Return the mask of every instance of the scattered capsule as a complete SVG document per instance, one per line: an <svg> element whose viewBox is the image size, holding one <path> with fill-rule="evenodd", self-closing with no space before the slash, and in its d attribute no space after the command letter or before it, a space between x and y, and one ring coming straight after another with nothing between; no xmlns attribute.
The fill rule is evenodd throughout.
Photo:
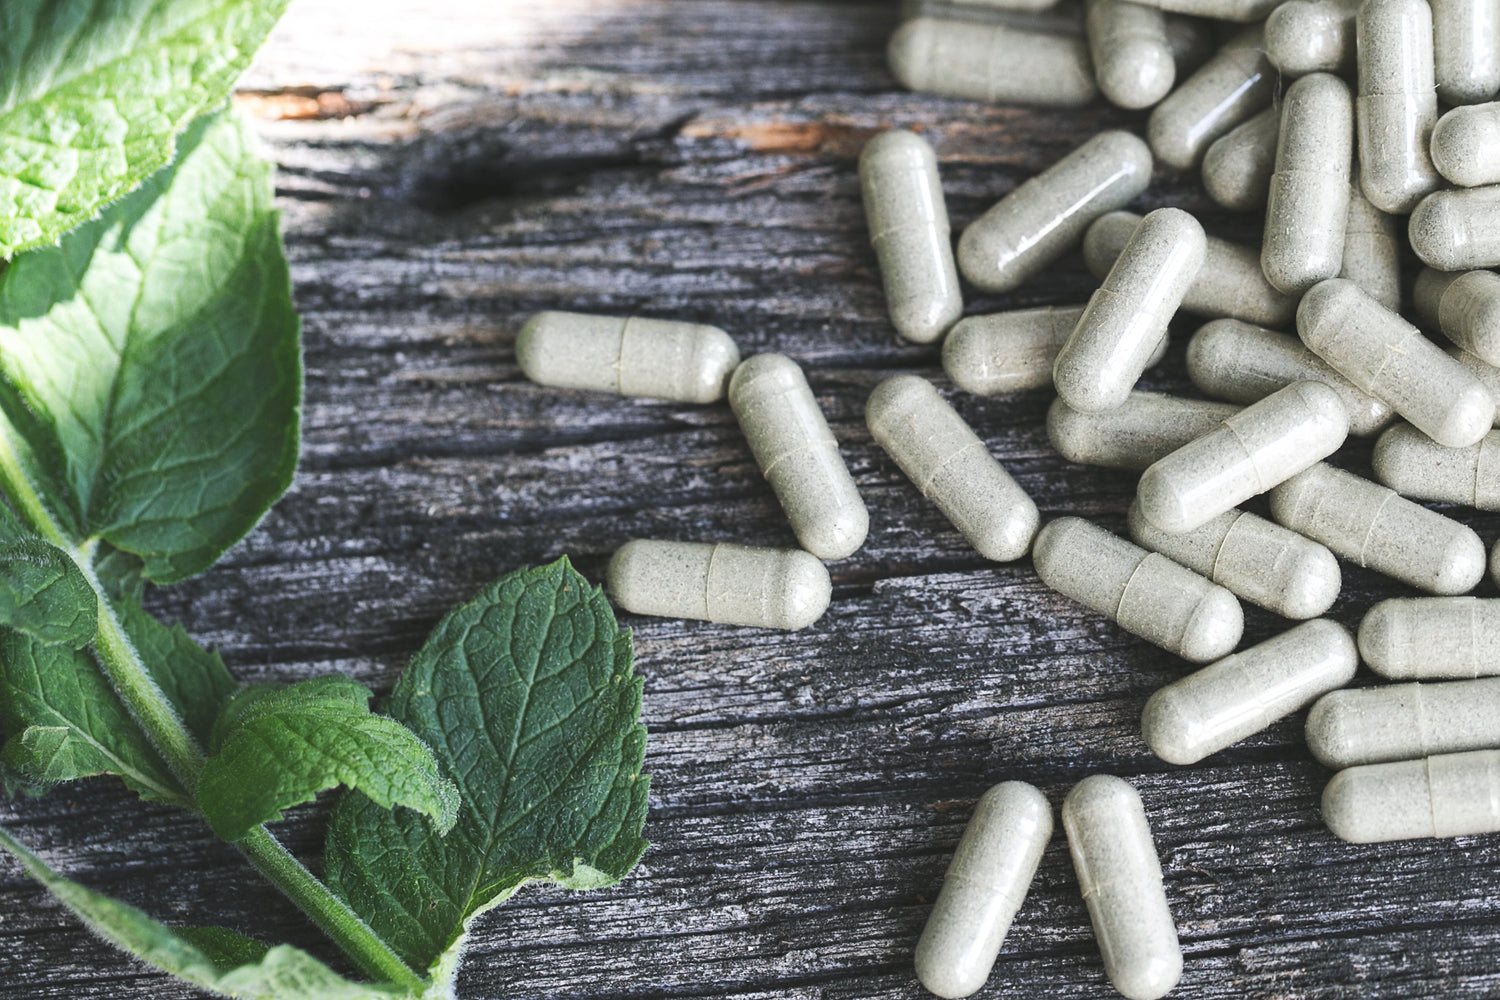
<svg viewBox="0 0 1500 1000"><path fill-rule="evenodd" d="M740 364L730 381L729 402L758 464L778 498L802 547L821 559L843 559L861 547L868 529L868 512L839 453L838 446L799 366L782 354L760 354Z"/></svg>
<svg viewBox="0 0 1500 1000"><path fill-rule="evenodd" d="M1086 27L1091 56L1099 89L1108 100L1122 108L1137 109L1154 105L1171 90L1176 71L1163 12L1158 8L1124 0L1086 0Z"/></svg>
<svg viewBox="0 0 1500 1000"><path fill-rule="evenodd" d="M989 395L1052 386L1055 357L1072 332L1084 310L1083 306L1045 306L966 318L955 325L943 342L942 363L945 371L959 388L977 395ZM1159 362L1169 344L1164 336L1147 365Z"/></svg>
<svg viewBox="0 0 1500 1000"><path fill-rule="evenodd" d="M1252 513L1233 509L1217 516L1195 529L1181 533L1166 533L1150 524L1134 503L1127 514L1130 536L1139 544L1201 574L1245 600L1292 619L1315 618L1328 611L1341 589L1341 573L1336 558L1326 547Z"/></svg>
<svg viewBox="0 0 1500 1000"><path fill-rule="evenodd" d="M1208 396L1240 404L1252 404L1299 379L1322 382L1337 392L1349 418L1349 434L1359 436L1374 434L1390 423L1395 412L1384 402L1356 387L1295 337L1233 319L1222 319L1205 324L1191 337L1186 354L1187 373L1197 388Z"/></svg>
<svg viewBox="0 0 1500 1000"><path fill-rule="evenodd" d="M1500 266L1500 184L1435 192L1422 200L1413 211L1408 226L1409 244L1423 263L1437 270L1454 271Z"/></svg>
<svg viewBox="0 0 1500 1000"><path fill-rule="evenodd" d="M1397 424L1385 432L1377 441L1373 459L1374 472L1380 481L1403 495L1419 499L1447 502L1490 511L1500 511L1500 431L1492 430L1476 444L1458 449L1441 447L1409 424Z"/></svg>
<svg viewBox="0 0 1500 1000"><path fill-rule="evenodd" d="M1347 86L1332 74L1316 73L1301 77L1288 88L1283 100L1275 167L1269 185L1261 264L1270 284L1287 293L1301 293L1320 280L1336 276L1340 272L1349 208L1349 174L1352 152L1353 108Z"/></svg>
<svg viewBox="0 0 1500 1000"><path fill-rule="evenodd" d="M1492 365L1500 363L1500 276L1491 271L1447 272L1424 268L1417 278L1414 289L1414 302L1418 312L1428 321L1435 324L1452 343Z"/></svg>
<svg viewBox="0 0 1500 1000"><path fill-rule="evenodd" d="M1290 322L1295 314L1296 299L1273 288L1262 273L1258 253L1253 249L1213 237L1206 237L1203 264L1182 298L1180 309L1206 316L1231 316L1259 323L1278 325ZM1107 276L1141 221L1141 216L1125 211L1115 211L1102 216L1089 227L1083 242L1083 256L1090 271L1101 280Z"/></svg>
<svg viewBox="0 0 1500 1000"><path fill-rule="evenodd" d="M926 497L932 499L943 513L985 558L1007 562L1024 556L1041 523L1036 504L993 457L976 434L928 381L918 376L903 374L886 379L871 393L866 410L867 423L873 437Z"/></svg>
<svg viewBox="0 0 1500 1000"><path fill-rule="evenodd" d="M740 362L739 350L727 333L713 326L672 321L547 311L534 315L519 332L515 347L518 363L526 377L537 384L695 403L710 403L723 399L731 373Z"/></svg>
<svg viewBox="0 0 1500 1000"><path fill-rule="evenodd" d="M1142 474L1136 496L1142 516L1158 529L1172 533L1190 531L1248 499L1261 494L1336 451L1348 436L1348 417L1337 393L1322 382L1296 381L1225 419L1219 428L1188 443L1152 465Z"/></svg>
<svg viewBox="0 0 1500 1000"><path fill-rule="evenodd" d="M1333 769L1473 750L1500 748L1500 676L1442 683L1413 683L1334 691L1319 699L1308 714L1305 730L1308 747L1320 762Z"/></svg>
<svg viewBox="0 0 1500 1000"><path fill-rule="evenodd" d="M1012 290L1078 244L1089 224L1098 216L1123 206L1144 191L1150 180L1152 161L1147 145L1129 132L1114 130L1096 135L1038 176L1023 183L965 229L958 244L958 264L963 275L982 290L999 293Z"/></svg>
<svg viewBox="0 0 1500 1000"><path fill-rule="evenodd" d="M1061 815L1077 877L1089 912L1106 973L1115 989L1130 1000L1154 1000L1167 994L1179 981L1183 963L1173 918L1166 900L1161 868L1141 798L1132 785L1114 776L1093 775L1078 783L1065 797Z"/></svg>
<svg viewBox="0 0 1500 1000"><path fill-rule="evenodd" d="M1397 314L1379 304L1351 280L1339 278L1322 281L1307 292L1298 307L1297 328L1304 343L1359 388L1379 398L1436 441L1448 447L1465 447L1478 441L1493 426L1496 405L1488 390L1478 379Z"/></svg>
<svg viewBox="0 0 1500 1000"><path fill-rule="evenodd" d="M1500 675L1500 600L1468 597L1393 598L1377 603L1362 619L1358 635L1361 657L1376 673L1391 680L1464 679Z"/></svg>
<svg viewBox="0 0 1500 1000"><path fill-rule="evenodd" d="M1062 107L1082 107L1098 95L1084 40L999 24L989 25L919 16L902 24L890 40L886 54L890 71L902 85L913 91L999 103L1020 103Z"/></svg>
<svg viewBox="0 0 1500 1000"><path fill-rule="evenodd" d="M1221 21L1247 23L1263 21L1281 0L1150 0L1152 5L1181 14Z"/></svg>
<svg viewBox="0 0 1500 1000"><path fill-rule="evenodd" d="M1278 523L1327 546L1338 556L1433 594L1463 594L1476 586L1485 571L1485 549L1477 535L1469 527L1399 496L1392 490L1322 462L1288 480L1270 493L1271 514Z"/></svg>
<svg viewBox="0 0 1500 1000"><path fill-rule="evenodd" d="M1438 97L1450 104L1474 104L1490 100L1500 88L1500 0L1431 0L1435 78Z"/></svg>
<svg viewBox="0 0 1500 1000"><path fill-rule="evenodd" d="M1342 266L1338 276L1353 280L1380 304L1393 311L1399 311L1401 306L1400 245L1398 228L1394 217L1374 207L1364 195L1358 183L1357 170L1351 179L1347 223L1344 239Z"/></svg>
<svg viewBox="0 0 1500 1000"><path fill-rule="evenodd" d="M1208 145L1270 104L1276 88L1276 72L1263 55L1263 31L1259 25L1245 29L1223 46L1213 58L1163 100L1151 114L1147 130L1150 147L1158 160L1183 171L1197 165Z"/></svg>
<svg viewBox="0 0 1500 1000"><path fill-rule="evenodd" d="M1355 16L1360 0L1288 0L1275 8L1268 17L1265 27L1265 42L1268 59L1286 76L1295 77L1318 71L1348 74L1355 64Z"/></svg>
<svg viewBox="0 0 1500 1000"><path fill-rule="evenodd" d="M1211 662L1233 651L1243 632L1243 613L1238 601L1228 590L1161 555L1150 552L1081 518L1065 517L1044 525L1033 545L1034 568L1046 586L1101 613L1126 630L1192 662Z"/></svg>
<svg viewBox="0 0 1500 1000"><path fill-rule="evenodd" d="M1096 413L1079 412L1057 398L1049 407L1046 424L1049 441L1064 458L1079 464L1136 470L1143 470L1188 442L1215 429L1229 416L1242 408L1230 404L1192 399L1134 390L1122 405L1112 410Z"/></svg>
<svg viewBox="0 0 1500 1000"><path fill-rule="evenodd" d="M1146 367L1171 318L1203 265L1207 240L1200 224L1190 214L1171 207L1152 211L1140 223L1099 289L1093 294L1075 330L1058 354L1054 368L1054 380L1059 396L1076 409L1087 411L1109 410L1122 404Z"/></svg>
<svg viewBox="0 0 1500 1000"><path fill-rule="evenodd" d="M1254 734L1353 680L1359 662L1354 640L1343 626L1326 619L1315 619L1201 669L1157 691L1145 704L1142 717L1143 739L1160 759L1179 765L1192 764Z"/></svg>
<svg viewBox="0 0 1500 1000"><path fill-rule="evenodd" d="M1490 392L1493 398L1500 402L1500 369L1478 357L1457 347L1449 348L1446 352L1480 380ZM1498 407L1494 425L1500 426L1500 407Z"/></svg>
<svg viewBox="0 0 1500 1000"><path fill-rule="evenodd" d="M964 998L984 986L1014 918L1023 902L1053 831L1051 806L1039 790L1026 783L1011 781L996 785L981 797L959 842L939 894L915 949L916 976L928 991L945 998Z"/></svg>
<svg viewBox="0 0 1500 1000"><path fill-rule="evenodd" d="M810 625L822 616L831 600L831 581L825 566L814 556L799 549L760 548L724 543L696 543L637 539L627 543L615 552L606 569L606 590L623 609L636 614L702 620L730 624L796 630Z"/></svg>
<svg viewBox="0 0 1500 1000"><path fill-rule="evenodd" d="M1364 0L1356 15L1358 72L1357 129L1362 188L1371 203L1382 211L1399 214L1410 213L1419 201L1441 184L1429 153L1430 136L1438 115L1433 62L1432 12L1427 0Z"/></svg>
<svg viewBox="0 0 1500 1000"><path fill-rule="evenodd" d="M1338 772L1324 789L1321 807L1326 825L1338 837L1352 843L1368 843L1417 838L1443 838L1500 831L1500 750L1483 750L1430 756L1424 759L1357 766Z"/></svg>
<svg viewBox="0 0 1500 1000"><path fill-rule="evenodd" d="M1457 107L1440 116L1434 128L1431 140L1431 156L1435 167L1446 180L1461 187L1472 187L1500 184L1500 101L1473 106Z"/></svg>
<svg viewBox="0 0 1500 1000"><path fill-rule="evenodd" d="M1280 114L1277 108L1267 108L1232 129L1208 146L1202 162L1202 179L1207 193L1219 205L1236 211L1251 211L1263 208L1266 204L1271 175L1273 171L1280 125Z"/></svg>
<svg viewBox="0 0 1500 1000"><path fill-rule="evenodd" d="M909 131L891 130L867 142L858 161L863 199L871 240L879 261L891 319L902 338L926 344L939 338L961 317L963 306L951 244L949 224L934 151L928 143Z"/></svg>

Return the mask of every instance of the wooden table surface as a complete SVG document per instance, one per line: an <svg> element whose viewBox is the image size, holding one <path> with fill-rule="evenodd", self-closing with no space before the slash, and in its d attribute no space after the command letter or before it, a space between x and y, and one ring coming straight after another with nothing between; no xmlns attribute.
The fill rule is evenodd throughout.
<svg viewBox="0 0 1500 1000"><path fill-rule="evenodd" d="M1137 722L1145 698L1188 666L1042 587L1028 563L982 561L869 439L862 404L879 379L902 370L942 379L936 349L900 343L888 322L859 199L854 157L868 135L891 125L919 128L936 146L955 230L1101 127L1143 128L1144 116L1099 105L1075 113L988 106L902 93L884 68L883 47L897 20L893 3L716 0L535 0L531 3L297 0L240 92L275 160L297 302L306 323L305 445L297 482L262 525L205 577L152 594L151 607L219 651L241 680L293 679L339 669L384 691L441 614L502 573L566 553L594 580L614 547L635 536L791 545L794 538L725 406L689 407L538 388L519 376L512 341L525 315L544 308L653 315L722 325L748 353L783 350L804 364L872 514L868 543L833 567L834 605L816 626L795 634L622 615L637 637L652 788L645 861L619 888L579 895L533 886L479 922L460 983L460 997L918 998L910 953L975 797L1001 779L1034 781L1056 805L1074 781L1100 771L1128 777L1146 800L1186 958L1180 998L1500 996L1500 836L1351 847L1322 827L1317 802L1328 775L1303 747L1300 715L1189 769L1165 765L1144 747ZM334 956L311 927L199 823L99 779L0 807L0 819L63 871L173 922L218 923ZM198 993L99 944L9 861L0 863L0 997L182 998ZM1061 834L1052 842L983 997L1111 997ZM1079 513L1121 530L1134 477L1067 464L1050 449L1042 424L1049 391L995 398L951 397L1049 517ZM1194 176L1159 175L1140 208L1172 204L1198 212L1211 233L1254 242L1259 220L1214 209ZM1010 297L969 297L968 312L1084 300L1094 285L1075 255ZM1333 617L1352 626L1372 601L1409 590L1349 566ZM310 806L279 826L293 848L316 865L325 810ZM1184 391L1186 319L1147 387ZM1273 635L1287 623L1247 605L1247 642ZM1492 542L1500 518L1454 511ZM1368 469L1367 441L1345 449L1350 467Z"/></svg>

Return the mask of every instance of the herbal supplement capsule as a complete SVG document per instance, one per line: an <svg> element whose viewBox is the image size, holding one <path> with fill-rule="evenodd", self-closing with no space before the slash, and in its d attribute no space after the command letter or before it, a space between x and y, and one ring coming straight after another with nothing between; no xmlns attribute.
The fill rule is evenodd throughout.
<svg viewBox="0 0 1500 1000"><path fill-rule="evenodd" d="M1093 775L1076 784L1063 801L1062 817L1077 878L1089 913L1106 972L1115 989L1130 1000L1154 1000L1168 993L1178 982L1183 964L1174 922L1167 904L1160 865L1141 798L1132 785L1114 776Z"/></svg>
<svg viewBox="0 0 1500 1000"><path fill-rule="evenodd" d="M1336 599L1341 587L1341 573L1335 556L1324 546L1246 511L1230 510L1187 532L1174 534L1161 531L1140 514L1139 503L1132 504L1128 514L1129 532L1137 543L1199 573L1242 598L1290 619L1310 619L1324 614Z"/></svg>
<svg viewBox="0 0 1500 1000"><path fill-rule="evenodd" d="M1467 351L1454 347L1445 352L1478 378L1486 387L1497 401L1500 401L1500 369ZM1495 425L1500 426L1500 407L1497 407Z"/></svg>
<svg viewBox="0 0 1500 1000"><path fill-rule="evenodd" d="M1394 312L1401 308L1400 257L1401 250L1398 229L1394 218L1374 207L1364 195L1356 172L1351 178L1347 223L1344 240L1342 266L1338 276L1354 281L1379 303Z"/></svg>
<svg viewBox="0 0 1500 1000"><path fill-rule="evenodd" d="M1330 832L1350 843L1368 843L1417 838L1443 838L1500 831L1500 750L1482 750L1430 756L1425 759L1365 765L1339 771L1324 789L1321 808Z"/></svg>
<svg viewBox="0 0 1500 1000"><path fill-rule="evenodd" d="M997 24L991 25L919 16L899 26L886 49L889 68L900 84L914 91L998 103L1023 103L1062 107L1082 107L1098 95L1084 40Z"/></svg>
<svg viewBox="0 0 1500 1000"><path fill-rule="evenodd" d="M1431 0L1437 95L1448 104L1474 104L1490 100L1500 88L1500 0Z"/></svg>
<svg viewBox="0 0 1500 1000"><path fill-rule="evenodd" d="M929 144L909 131L891 130L867 142L859 159L862 195L872 243L878 259L891 318L900 336L915 343L928 343L938 339L961 317L963 306L951 244L949 225L934 151Z"/></svg>
<svg viewBox="0 0 1500 1000"><path fill-rule="evenodd" d="M1500 184L1479 187L1439 191L1424 198L1413 211L1408 226L1408 236L1411 247L1424 264L1437 270L1454 271L1500 266Z"/></svg>
<svg viewBox="0 0 1500 1000"><path fill-rule="evenodd" d="M1200 224L1189 214L1173 207L1154 210L1142 220L1102 284L1092 296L1072 335L1060 350L1054 368L1054 382L1060 397L1076 409L1087 411L1109 410L1122 404L1147 365L1170 320L1202 266L1206 249L1206 238Z"/></svg>
<svg viewBox="0 0 1500 1000"><path fill-rule="evenodd" d="M1320 71L1348 74L1355 64L1355 16L1360 0L1288 0L1275 8L1268 17L1265 27L1265 44L1269 60L1288 78Z"/></svg>
<svg viewBox="0 0 1500 1000"><path fill-rule="evenodd" d="M1195 386L1206 395L1241 404L1251 404L1298 380L1310 380L1324 383L1337 392L1349 417L1351 435L1374 434L1391 422L1395 413L1387 404L1354 386L1295 337L1229 318L1204 324L1190 340L1186 354L1187 371Z"/></svg>
<svg viewBox="0 0 1500 1000"><path fill-rule="evenodd" d="M1277 108L1267 108L1234 128L1209 145L1202 161L1202 178L1206 191L1216 203L1231 210L1250 211L1263 208L1266 203L1271 174L1273 170L1280 125L1280 114Z"/></svg>
<svg viewBox="0 0 1500 1000"><path fill-rule="evenodd" d="M673 321L603 316L546 310L533 316L523 327L516 341L517 362L528 379L541 385L588 390L693 403L710 403L723 399L729 377L740 361L739 350L726 332L712 326Z"/></svg>
<svg viewBox="0 0 1500 1000"><path fill-rule="evenodd" d="M1322 462L1288 480L1269 494L1272 517L1284 526L1327 546L1338 556L1431 593L1449 595L1465 593L1477 585L1485 569L1485 550L1478 536L1466 526L1399 496L1392 490Z"/></svg>
<svg viewBox="0 0 1500 1000"><path fill-rule="evenodd" d="M988 451L984 443L927 380L914 375L904 374L885 379L872 393L866 407L867 424L876 442L889 454L924 495L931 500L985 558L1000 561L1020 559L1028 550L1041 522L1037 506Z"/></svg>
<svg viewBox="0 0 1500 1000"><path fill-rule="evenodd" d="M1383 307L1352 281L1338 277L1318 283L1305 294L1298 308L1297 325L1303 342L1359 388L1379 398L1436 441L1448 447L1467 447L1489 431L1495 418L1495 401L1481 382L1397 314Z"/></svg>
<svg viewBox="0 0 1500 1000"><path fill-rule="evenodd" d="M1102 214L1123 206L1144 191L1150 180L1153 162L1146 144L1130 133L1116 130L1099 133L1039 175L1023 183L965 229L958 244L958 264L963 275L983 290L996 293L1013 290L1077 244L1090 222Z"/></svg>
<svg viewBox="0 0 1500 1000"><path fill-rule="evenodd" d="M1332 769L1472 750L1500 748L1500 677L1438 683L1413 683L1334 691L1319 699L1308 714L1305 730L1308 747L1319 761Z"/></svg>
<svg viewBox="0 0 1500 1000"><path fill-rule="evenodd" d="M1150 116L1147 132L1151 150L1160 161L1183 171L1196 165L1211 143L1270 104L1276 87L1276 73L1262 53L1263 33L1260 25L1243 30L1221 48L1214 57L1159 104Z"/></svg>
<svg viewBox="0 0 1500 1000"><path fill-rule="evenodd" d="M1258 253L1253 249L1212 237L1206 237L1203 265L1182 298L1181 310L1209 316L1231 316L1272 325L1289 323L1295 314L1296 300L1272 287L1262 272ZM1115 211L1100 217L1089 228L1083 242L1083 255L1090 272L1102 280L1106 277L1141 221L1141 217L1131 212Z"/></svg>
<svg viewBox="0 0 1500 1000"><path fill-rule="evenodd" d="M1353 106L1347 86L1338 78L1328 73L1314 73L1299 78L1288 88L1283 100L1275 167L1269 185L1261 264L1269 283L1286 293L1301 293L1321 279L1334 277L1340 272L1349 210L1350 168L1353 145Z"/></svg>
<svg viewBox="0 0 1500 1000"><path fill-rule="evenodd" d="M1352 680L1359 662L1354 641L1344 627L1324 618L1303 623L1282 634L1209 665L1157 691L1145 704L1141 726L1145 742L1159 758L1177 765L1192 764L1254 734Z"/></svg>
<svg viewBox="0 0 1500 1000"><path fill-rule="evenodd" d="M1475 187L1500 183L1500 101L1484 104L1454 108L1441 116L1434 127L1431 140L1431 155L1435 167L1446 180L1461 187Z"/></svg>
<svg viewBox="0 0 1500 1000"><path fill-rule="evenodd" d="M977 395L989 395L1052 386L1054 359L1084 311L1084 306L1046 306L966 318L955 325L943 342L942 359L944 370L959 388ZM1164 336L1147 365L1153 365L1160 360L1168 345Z"/></svg>
<svg viewBox="0 0 1500 1000"><path fill-rule="evenodd" d="M1244 501L1261 494L1336 451L1348 436L1348 417L1337 393L1322 382L1298 381L1226 418L1219 428L1188 443L1151 466L1143 473L1136 492L1141 513L1153 526L1170 533L1189 531Z"/></svg>
<svg viewBox="0 0 1500 1000"><path fill-rule="evenodd" d="M1359 627L1358 638L1361 658L1379 675L1394 680L1464 679L1500 675L1500 599L1481 599L1470 597L1393 598L1378 603L1366 613Z"/></svg>
<svg viewBox="0 0 1500 1000"><path fill-rule="evenodd" d="M1436 325L1452 343L1492 365L1500 363L1500 276L1491 271L1445 272L1424 268L1417 278L1414 289L1414 303L1419 314Z"/></svg>
<svg viewBox="0 0 1500 1000"><path fill-rule="evenodd" d="M821 559L836 560L849 556L863 544L868 528L868 512L839 453L837 444L798 364L781 354L761 354L748 359L737 368L729 385L729 401L756 460L780 502L802 547Z"/></svg>
<svg viewBox="0 0 1500 1000"><path fill-rule="evenodd" d="M1012 781L996 785L981 797L957 847L938 896L917 945L915 955L916 976L928 991L944 998L963 998L982 988L989 975L1013 919L1022 904L1053 831L1051 806L1039 790L1029 784Z"/></svg>
<svg viewBox="0 0 1500 1000"><path fill-rule="evenodd" d="M1164 15L1160 9L1126 0L1086 0L1087 32L1092 60L1099 89L1109 101L1123 108L1136 109L1153 106L1171 90L1176 71Z"/></svg>
<svg viewBox="0 0 1500 1000"><path fill-rule="evenodd" d="M1500 431L1490 431L1476 444L1460 449L1442 447L1411 426L1403 423L1393 426L1378 439L1373 458L1376 479L1403 495L1419 499L1447 502L1492 511L1500 510Z"/></svg>
<svg viewBox="0 0 1500 1000"><path fill-rule="evenodd" d="M1049 441L1063 457L1078 464L1141 470L1190 441L1217 428L1225 418L1242 408L1230 404L1183 398L1134 390L1122 405L1112 410L1096 413L1085 413L1073 409L1059 398L1049 406L1046 424Z"/></svg>
<svg viewBox="0 0 1500 1000"><path fill-rule="evenodd" d="M1081 518L1063 517L1044 526L1033 544L1033 562L1038 575L1048 587L1097 611L1130 632L1192 662L1211 662L1233 651L1243 632L1243 614L1238 601L1228 590L1156 553L1151 553Z"/></svg>
<svg viewBox="0 0 1500 1000"><path fill-rule="evenodd" d="M1357 129L1362 188L1371 203L1382 211L1399 214L1409 213L1424 196L1441 184L1428 152L1431 133L1438 116L1433 63L1432 13L1427 0L1364 0L1356 15L1358 71Z"/></svg>
<svg viewBox="0 0 1500 1000"><path fill-rule="evenodd" d="M819 560L803 550L752 547L732 544L693 543L637 539L627 543L615 552L606 570L606 588L621 608L636 614L704 620L728 624L791 629L801 629L821 618L831 599L830 574Z"/></svg>

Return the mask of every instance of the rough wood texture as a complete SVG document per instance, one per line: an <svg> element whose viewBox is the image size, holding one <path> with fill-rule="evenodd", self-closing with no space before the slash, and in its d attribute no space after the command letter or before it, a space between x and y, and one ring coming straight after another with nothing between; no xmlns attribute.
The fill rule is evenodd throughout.
<svg viewBox="0 0 1500 1000"><path fill-rule="evenodd" d="M433 4L308 0L295 5L243 85L275 160L307 352L306 444L297 483L261 527L204 578L153 594L152 607L218 649L245 681L346 670L384 690L442 612L506 570L567 553L595 579L611 549L635 535L790 544L793 538L724 406L691 408L542 389L520 379L511 346L521 318L540 307L629 312L718 323L748 352L781 349L804 363L873 514L869 545L835 567L835 607L816 627L794 634L635 618L653 786L646 861L619 889L579 895L534 886L480 923L460 986L461 997L919 998L909 954L975 796L999 779L1026 778L1058 802L1072 781L1102 770L1136 782L1154 826L1187 959L1180 997L1482 997L1500 995L1500 836L1355 848L1323 829L1316 804L1327 775L1302 747L1300 716L1187 770L1156 761L1137 733L1144 699L1187 667L1043 588L1028 566L981 561L870 441L861 410L869 389L896 369L940 378L936 350L898 343L887 320L859 204L854 157L864 137L890 124L921 128L937 147L956 227L1102 126L1143 127L1144 117L1097 106L1074 114L985 106L900 93L882 65L894 4L728 0L548 0ZM0 808L6 823L62 870L175 921L227 925L332 955L313 930L199 824L99 780ZM196 993L94 941L11 863L0 863L0 997L180 998ZM1054 841L983 997L1110 997L1061 836ZM1049 516L1075 512L1120 529L1134 478L1066 464L1049 448L1041 422L1050 393L954 401ZM1254 241L1259 222L1213 209L1195 178L1160 175L1140 207L1174 204L1199 212L1212 233ZM968 310L1083 300L1095 284L1072 258L1014 296L969 299ZM1398 584L1348 569L1335 617L1349 624ZM324 812L311 807L281 825L294 850L316 861ZM1181 336L1148 385L1184 390ZM1272 635L1282 623L1250 608L1250 641ZM1457 512L1492 541L1500 518ZM1368 445L1348 449L1354 468L1367 465Z"/></svg>

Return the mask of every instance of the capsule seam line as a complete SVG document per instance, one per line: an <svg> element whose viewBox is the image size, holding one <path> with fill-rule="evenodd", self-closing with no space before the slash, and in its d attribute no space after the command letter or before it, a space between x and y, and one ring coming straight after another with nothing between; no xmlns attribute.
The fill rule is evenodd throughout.
<svg viewBox="0 0 1500 1000"><path fill-rule="evenodd" d="M1388 491L1388 495L1382 500L1380 505L1370 519L1359 550L1359 565L1363 568L1368 568L1366 563L1365 554L1375 530L1379 523L1385 507L1393 501L1400 498L1394 491Z"/></svg>

